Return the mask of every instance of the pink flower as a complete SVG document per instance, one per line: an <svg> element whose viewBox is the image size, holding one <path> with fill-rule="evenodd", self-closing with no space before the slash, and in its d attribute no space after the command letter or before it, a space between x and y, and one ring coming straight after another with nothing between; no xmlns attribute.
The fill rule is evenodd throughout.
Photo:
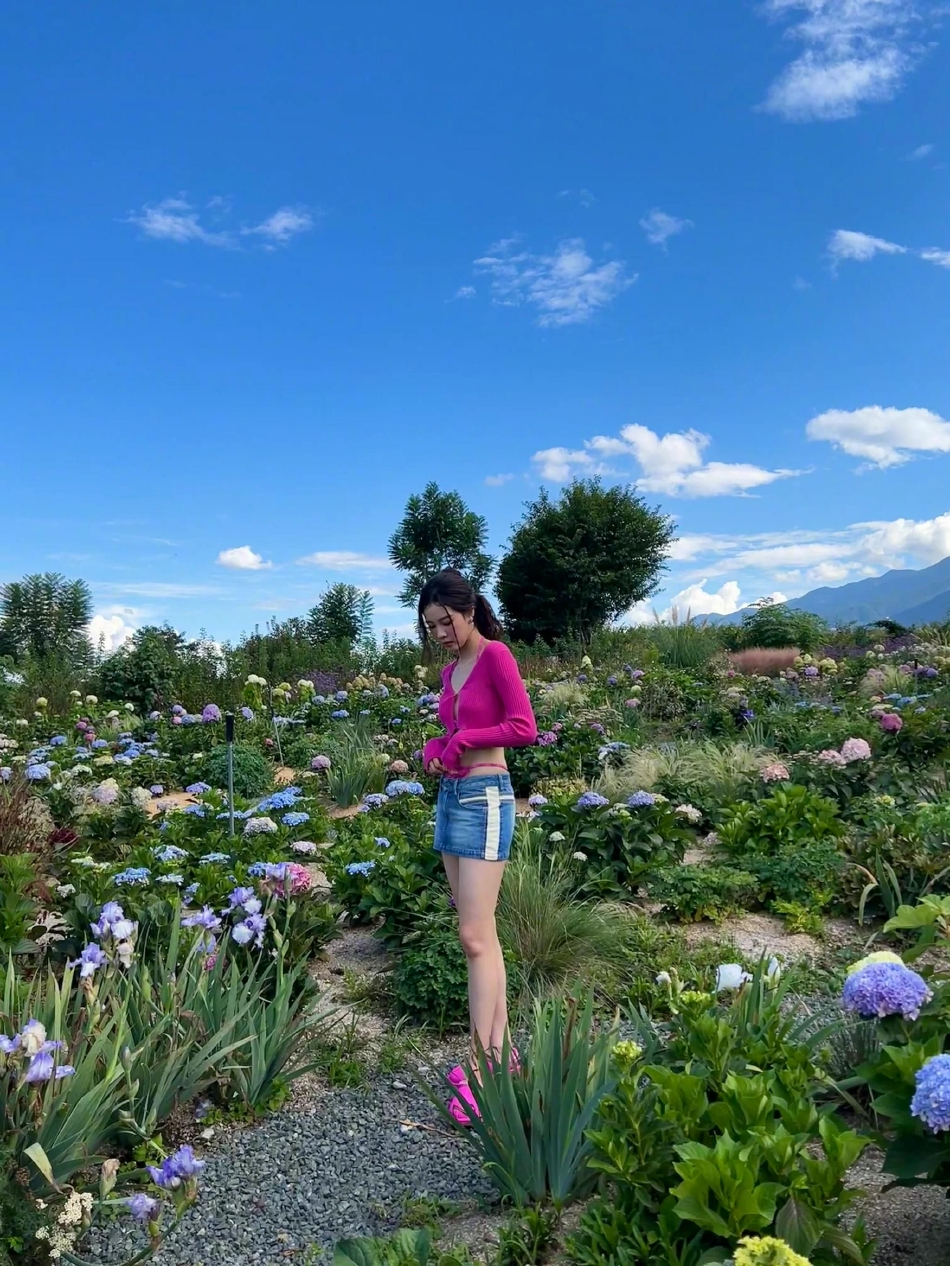
<svg viewBox="0 0 950 1266"><path fill-rule="evenodd" d="M637 698L633 698L626 700L625 705L628 709L635 709L640 706L640 702Z"/></svg>
<svg viewBox="0 0 950 1266"><path fill-rule="evenodd" d="M789 780L790 776L788 769L783 763L777 762L763 768L761 775L762 781L767 783L772 782Z"/></svg>
<svg viewBox="0 0 950 1266"><path fill-rule="evenodd" d="M179 715L173 715L170 722L174 725L182 725L182 717Z"/></svg>
<svg viewBox="0 0 950 1266"><path fill-rule="evenodd" d="M405 761L397 759L391 762L389 766L389 771L395 774L404 774L408 773L409 767Z"/></svg>
<svg viewBox="0 0 950 1266"><path fill-rule="evenodd" d="M894 713L886 713L880 717L880 726L885 732L892 733L897 733L903 728L903 721L901 717Z"/></svg>
<svg viewBox="0 0 950 1266"><path fill-rule="evenodd" d="M818 753L817 759L826 765L843 766L847 764L847 760L841 753L834 749L827 749Z"/></svg>
<svg viewBox="0 0 950 1266"><path fill-rule="evenodd" d="M331 765L330 757L324 755L316 755L311 762L311 769L315 771L324 771L330 769Z"/></svg>
<svg viewBox="0 0 950 1266"><path fill-rule="evenodd" d="M273 747L273 740L269 738L264 740L265 746L269 748Z"/></svg>
<svg viewBox="0 0 950 1266"><path fill-rule="evenodd" d="M841 749L841 754L846 763L862 760L868 760L871 756L871 748L865 739L851 737L844 742Z"/></svg>

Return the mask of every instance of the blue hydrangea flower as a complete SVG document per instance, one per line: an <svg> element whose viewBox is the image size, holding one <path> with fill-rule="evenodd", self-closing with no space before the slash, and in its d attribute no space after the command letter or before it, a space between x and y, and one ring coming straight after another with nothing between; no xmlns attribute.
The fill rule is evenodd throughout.
<svg viewBox="0 0 950 1266"><path fill-rule="evenodd" d="M348 874L367 876L375 867L375 862L371 860L366 861L349 863L345 868Z"/></svg>
<svg viewBox="0 0 950 1266"><path fill-rule="evenodd" d="M203 781L199 781L186 787L186 792L192 795L199 796L211 791L211 786Z"/></svg>
<svg viewBox="0 0 950 1266"><path fill-rule="evenodd" d="M211 852L201 857L199 864L220 865L230 862L230 856L222 852Z"/></svg>
<svg viewBox="0 0 950 1266"><path fill-rule="evenodd" d="M92 749L99 750L108 747L108 743L105 739L96 738L91 745Z"/></svg>
<svg viewBox="0 0 950 1266"><path fill-rule="evenodd" d="M169 874L158 876L155 882L158 884L181 887L184 882L184 877L178 873L169 873Z"/></svg>
<svg viewBox="0 0 950 1266"><path fill-rule="evenodd" d="M310 821L310 815L304 811L287 812L281 820L284 825L291 828L303 825Z"/></svg>
<svg viewBox="0 0 950 1266"><path fill-rule="evenodd" d="M241 706L240 712L242 717L249 722L255 720L255 715L252 709L246 706Z"/></svg>
<svg viewBox="0 0 950 1266"><path fill-rule="evenodd" d="M651 793L642 790L636 792L628 799L627 803L628 807L634 808L641 807L649 807L655 805L655 797Z"/></svg>
<svg viewBox="0 0 950 1266"><path fill-rule="evenodd" d="M159 863L170 863L180 861L186 858L187 854L186 850L174 845L169 844L161 846L153 850L153 854Z"/></svg>
<svg viewBox="0 0 950 1266"><path fill-rule="evenodd" d="M918 1118L934 1133L950 1130L950 1054L939 1054L929 1059L915 1075L916 1088L911 1103L911 1113Z"/></svg>
<svg viewBox="0 0 950 1266"><path fill-rule="evenodd" d="M374 842L377 848L389 848L391 844L390 840L385 837L375 837Z"/></svg>
<svg viewBox="0 0 950 1266"><path fill-rule="evenodd" d="M337 691L334 697L337 701L342 702L348 700L348 690L342 689Z"/></svg>
<svg viewBox="0 0 950 1266"><path fill-rule="evenodd" d="M64 746L67 742L67 738L63 735L55 735L50 740L50 746L55 747Z"/></svg>
<svg viewBox="0 0 950 1266"><path fill-rule="evenodd" d="M116 874L113 878L113 883L117 886L138 886L148 884L151 874L150 870L145 867L132 867Z"/></svg>
<svg viewBox="0 0 950 1266"><path fill-rule="evenodd" d="M362 811L367 811L380 808L387 804L389 799L388 795L381 793L368 793L363 797Z"/></svg>
<svg viewBox="0 0 950 1266"><path fill-rule="evenodd" d="M202 804L191 804L184 807L183 812L187 815L202 818L206 817L206 807Z"/></svg>
<svg viewBox="0 0 950 1266"><path fill-rule="evenodd" d="M348 711L344 709L339 709L331 712L331 718L338 720L348 719L349 715Z"/></svg>
<svg viewBox="0 0 950 1266"><path fill-rule="evenodd" d="M393 798L403 795L422 796L425 794L425 788L420 782L403 780L393 780L386 787L385 792L388 797Z"/></svg>
<svg viewBox="0 0 950 1266"><path fill-rule="evenodd" d="M48 780L51 775L51 768L48 764L42 763L37 763L26 766L25 773L28 780L35 781L41 781Z"/></svg>
<svg viewBox="0 0 950 1266"><path fill-rule="evenodd" d="M265 813L270 811L292 809L302 794L300 787L289 787L276 792L262 800L257 807L256 812Z"/></svg>
<svg viewBox="0 0 950 1266"><path fill-rule="evenodd" d="M882 1018L892 1015L901 1015L904 1020L917 1020L921 1009L933 996L925 980L917 973L902 964L887 962L870 964L851 974L845 982L842 995L842 1004L845 1009L866 1018Z"/></svg>
<svg viewBox="0 0 950 1266"><path fill-rule="evenodd" d="M603 807L609 805L609 800L605 797L594 791L587 791L580 796L576 803L575 808L579 810L583 810Z"/></svg>
<svg viewBox="0 0 950 1266"><path fill-rule="evenodd" d="M534 809L545 806L548 802L547 797L539 793L535 793L528 798L528 806Z"/></svg>

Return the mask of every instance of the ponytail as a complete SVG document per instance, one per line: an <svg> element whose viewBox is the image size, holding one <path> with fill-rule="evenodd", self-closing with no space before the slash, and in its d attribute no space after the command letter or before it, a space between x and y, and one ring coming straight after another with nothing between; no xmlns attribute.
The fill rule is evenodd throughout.
<svg viewBox="0 0 950 1266"><path fill-rule="evenodd" d="M494 641L502 640L503 630L490 604L482 594L476 594L474 604L474 623L476 628L487 640Z"/></svg>

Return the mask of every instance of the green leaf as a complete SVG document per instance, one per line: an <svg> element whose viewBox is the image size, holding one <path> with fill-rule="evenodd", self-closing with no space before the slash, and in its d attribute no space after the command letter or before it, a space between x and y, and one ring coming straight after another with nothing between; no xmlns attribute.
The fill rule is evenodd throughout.
<svg viewBox="0 0 950 1266"><path fill-rule="evenodd" d="M814 1211L794 1196L790 1196L778 1213L775 1220L776 1235L787 1242L794 1251L807 1258L821 1237L821 1226Z"/></svg>
<svg viewBox="0 0 950 1266"><path fill-rule="evenodd" d="M24 1155L29 1158L51 1186L55 1186L52 1167L45 1151L39 1143L35 1143L24 1150Z"/></svg>

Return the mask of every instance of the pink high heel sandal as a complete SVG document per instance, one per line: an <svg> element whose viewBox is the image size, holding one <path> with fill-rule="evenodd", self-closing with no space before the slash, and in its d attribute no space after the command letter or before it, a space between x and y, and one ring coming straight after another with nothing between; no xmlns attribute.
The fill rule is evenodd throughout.
<svg viewBox="0 0 950 1266"><path fill-rule="evenodd" d="M448 1107L448 1111L455 1121L462 1126L470 1126L472 1116L479 1118L480 1114L477 1103L466 1080L457 1086L458 1095L450 1100Z"/></svg>

